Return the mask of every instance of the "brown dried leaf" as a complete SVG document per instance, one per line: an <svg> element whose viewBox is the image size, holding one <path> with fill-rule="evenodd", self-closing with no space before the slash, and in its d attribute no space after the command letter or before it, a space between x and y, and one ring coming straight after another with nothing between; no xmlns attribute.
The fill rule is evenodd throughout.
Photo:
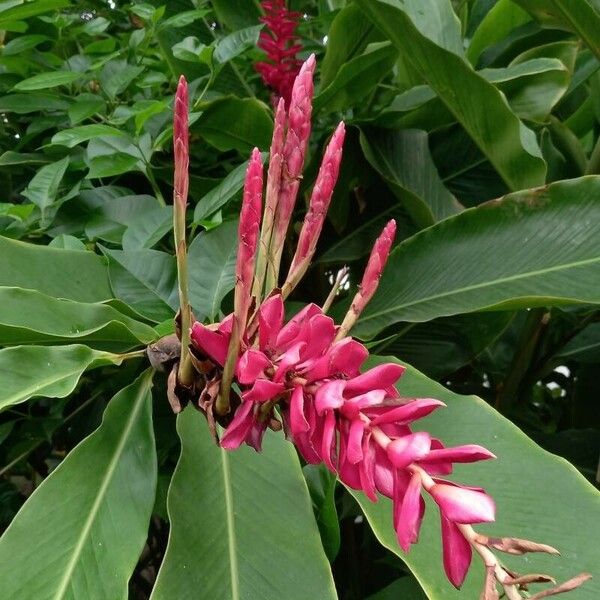
<svg viewBox="0 0 600 600"><path fill-rule="evenodd" d="M175 334L171 334L160 339L147 347L146 352L151 366L156 370L164 372L167 371L174 361L179 359L181 346L179 340Z"/></svg>
<svg viewBox="0 0 600 600"><path fill-rule="evenodd" d="M172 368L168 376L167 383L167 397L170 405L174 413L178 414L183 408L179 398L176 392L177 382L178 363L175 363Z"/></svg>
<svg viewBox="0 0 600 600"><path fill-rule="evenodd" d="M553 588L542 591L531 596L530 600L540 600L540 599L571 591L579 587L588 580L592 578L592 575L588 573L583 573Z"/></svg>
<svg viewBox="0 0 600 600"><path fill-rule="evenodd" d="M505 580L505 583L509 585L518 585L522 587L526 586L532 583L551 583L555 584L556 580L552 577L548 575L542 574L528 574L524 575Z"/></svg>
<svg viewBox="0 0 600 600"><path fill-rule="evenodd" d="M499 538L487 537L477 533L476 540L477 542L509 554L520 555L530 552L542 552L555 555L560 555L559 551L551 546L534 542L529 540L514 538Z"/></svg>

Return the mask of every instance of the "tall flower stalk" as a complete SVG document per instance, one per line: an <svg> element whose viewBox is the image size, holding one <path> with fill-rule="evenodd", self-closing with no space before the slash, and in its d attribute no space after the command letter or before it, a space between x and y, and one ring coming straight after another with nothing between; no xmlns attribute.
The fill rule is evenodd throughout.
<svg viewBox="0 0 600 600"><path fill-rule="evenodd" d="M190 344L191 310L189 299L186 236L186 212L189 184L189 106L187 82L183 75L179 78L174 104L173 138L175 166L173 208L175 248L176 252L180 306L181 352L178 373L179 382L188 388L195 378L188 349Z"/></svg>

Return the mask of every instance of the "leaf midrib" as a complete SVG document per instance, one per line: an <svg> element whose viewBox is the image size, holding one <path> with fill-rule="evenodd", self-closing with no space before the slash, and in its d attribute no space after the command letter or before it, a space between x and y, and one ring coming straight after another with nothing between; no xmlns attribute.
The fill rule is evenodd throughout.
<svg viewBox="0 0 600 600"><path fill-rule="evenodd" d="M229 458L227 454L227 450L221 449L221 462L223 477L227 532L227 539L230 569L231 596L231 600L239 600L239 576L236 549L237 544L236 539L234 518L233 497L231 485L231 478L229 462Z"/></svg>
<svg viewBox="0 0 600 600"><path fill-rule="evenodd" d="M99 511L102 502L107 491L128 438L130 434L149 388L150 377L146 374L146 379L140 387L133 403L134 405L117 445L114 453L106 469L106 474L98 491L97 496L85 521L82 530L71 559L67 565L55 596L55 600L62 600L65 596L66 589L80 557L86 540Z"/></svg>
<svg viewBox="0 0 600 600"><path fill-rule="evenodd" d="M595 263L600 263L600 256L580 261L558 265L544 269L526 272L475 284L433 295L402 304L396 305L390 308L369 314L359 321L363 323L388 313L397 311L402 309L442 298L448 297L472 290L480 289L529 277L533 277L567 269Z"/></svg>

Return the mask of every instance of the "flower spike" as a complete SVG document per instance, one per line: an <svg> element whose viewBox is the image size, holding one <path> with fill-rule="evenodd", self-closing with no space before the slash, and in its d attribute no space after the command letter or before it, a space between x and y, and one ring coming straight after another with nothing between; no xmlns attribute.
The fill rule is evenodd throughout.
<svg viewBox="0 0 600 600"><path fill-rule="evenodd" d="M303 65L294 83L288 115L288 128L283 153L283 161L279 199L272 236L269 248L269 264L267 274L266 292L276 288L284 242L295 204L303 169L311 128L312 100L314 88L313 81L313 75L315 68L315 56L311 55Z"/></svg>
<svg viewBox="0 0 600 600"><path fill-rule="evenodd" d="M238 252L236 262L236 280L234 296L234 316L231 337L229 343L227 358L224 366L220 394L216 404L217 414L226 414L229 410L229 392L236 364L240 350L240 345L247 324L248 314L251 303L251 295L254 273L254 267L261 220L263 173L262 159L259 151L256 147L252 153L246 174L243 200L238 233L239 239Z"/></svg>
<svg viewBox="0 0 600 600"><path fill-rule="evenodd" d="M359 289L354 298L350 307L338 331L336 339L340 339L346 336L355 323L367 304L373 296L379 284L379 280L381 276L386 263L395 237L396 229L396 222L392 219L387 224L375 243L368 261Z"/></svg>
<svg viewBox="0 0 600 600"><path fill-rule="evenodd" d="M279 196L283 159L283 152L285 137L285 126L286 116L284 99L280 98L275 114L273 135L271 143L264 213L257 259L255 279L253 289L253 294L258 304L261 301L267 266L268 253Z"/></svg>
<svg viewBox="0 0 600 600"><path fill-rule="evenodd" d="M180 383L186 386L191 386L193 379L193 371L188 350L190 343L191 311L188 292L187 252L186 243L186 211L189 183L189 143L188 88L186 78L182 75L179 80L174 103L173 137L175 170L174 175L173 220L180 304L181 334L181 349L178 376Z"/></svg>
<svg viewBox="0 0 600 600"><path fill-rule="evenodd" d="M318 175L312 193L308 210L300 234L295 255L292 261L286 281L282 288L282 295L284 300L298 283L306 272L314 255L337 180L342 156L342 151L345 134L345 127L342 121L336 129L326 149Z"/></svg>

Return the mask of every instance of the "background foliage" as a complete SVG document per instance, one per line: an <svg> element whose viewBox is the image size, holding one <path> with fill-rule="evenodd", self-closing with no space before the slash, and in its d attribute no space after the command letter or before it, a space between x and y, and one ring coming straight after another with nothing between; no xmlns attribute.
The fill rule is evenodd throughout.
<svg viewBox="0 0 600 600"><path fill-rule="evenodd" d="M142 348L170 331L178 300L171 238L171 104L176 78L183 72L191 84L191 296L196 318L212 320L230 311L240 194L247 155L254 145L267 151L272 129L271 97L255 70L260 7L254 0L174 0L166 2L7 0L0 7L0 374L0 527L7 531L0 541L1 598L262 598L473 598L483 575L474 568L461 593L453 590L442 575L436 518L430 514L418 548L400 557L386 501L374 505L338 485L325 469L301 465L292 447L272 433L262 456L247 449L228 454L211 445L202 417L188 410L175 420L166 403L164 375L147 371ZM348 125L342 170L316 263L293 300L322 302L339 267L350 265L350 279L333 311L342 315L376 233L391 216L399 222L398 240L377 294L355 330L376 355L390 355L413 366L399 388L403 394L436 397L448 402L448 410L426 420L427 429L450 443L482 443L500 457L495 463L469 467L462 478L487 488L498 501L499 521L485 530L535 539L559 547L563 558L534 558L536 570L566 578L586 569L597 576L570 597L592 600L600 594L600 496L595 488L600 450L600 323L597 305L600 301L600 5L597 0L291 0L303 16L300 27L304 55L318 54L317 85L309 162L301 190L310 190L324 143L341 117Z"/></svg>

